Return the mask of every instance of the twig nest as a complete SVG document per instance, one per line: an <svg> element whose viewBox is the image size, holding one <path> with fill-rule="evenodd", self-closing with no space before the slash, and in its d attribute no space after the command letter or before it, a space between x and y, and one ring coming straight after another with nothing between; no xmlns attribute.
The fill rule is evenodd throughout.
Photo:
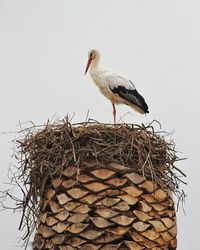
<svg viewBox="0 0 200 250"><path fill-rule="evenodd" d="M151 125L147 126L129 125L124 124L114 127L108 124L100 124L91 122L73 125L66 121L55 124L48 124L42 127L33 126L22 131L23 138L17 141L18 150L15 156L21 161L16 175L20 177L14 179L24 192L24 198L20 207L23 211L22 221L20 227L27 227L27 233L25 238L30 236L33 228L37 228L37 233L34 242L34 249L100 249L141 249L152 248L159 249L159 246L169 246L175 250L176 242L175 212L171 192L180 196L179 184L184 174L174 165L178 159L173 142L167 142L165 138L166 133L156 132Z"/></svg>

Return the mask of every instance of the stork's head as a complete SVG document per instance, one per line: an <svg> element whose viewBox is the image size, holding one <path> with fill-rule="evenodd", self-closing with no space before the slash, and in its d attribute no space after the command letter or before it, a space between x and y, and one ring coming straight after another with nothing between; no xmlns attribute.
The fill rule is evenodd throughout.
<svg viewBox="0 0 200 250"><path fill-rule="evenodd" d="M97 49L93 49L89 51L88 54L88 60L86 68L85 73L86 74L89 68L91 63L94 65L97 65L99 61L100 57L100 55L99 51L95 50Z"/></svg>

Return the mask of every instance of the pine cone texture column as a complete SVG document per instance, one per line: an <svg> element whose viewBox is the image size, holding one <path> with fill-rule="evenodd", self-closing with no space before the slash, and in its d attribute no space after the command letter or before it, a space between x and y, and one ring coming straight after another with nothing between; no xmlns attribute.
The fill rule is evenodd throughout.
<svg viewBox="0 0 200 250"><path fill-rule="evenodd" d="M144 249L161 250L171 250L176 249L176 219L173 200L170 191L162 189L151 181L147 181L141 176L133 172L133 169L117 164L109 164L105 166L92 164L88 162L88 166L79 169L75 166L66 167L61 176L54 178L50 187L46 192L45 197L42 202L40 212L38 226L33 245L34 250L44 249L59 250L72 250L76 249L89 250L140 250Z"/></svg>

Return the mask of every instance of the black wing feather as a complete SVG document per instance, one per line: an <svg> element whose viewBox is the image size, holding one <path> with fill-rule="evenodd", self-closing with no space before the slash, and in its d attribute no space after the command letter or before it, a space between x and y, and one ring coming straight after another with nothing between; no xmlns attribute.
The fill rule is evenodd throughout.
<svg viewBox="0 0 200 250"><path fill-rule="evenodd" d="M110 90L114 93L119 95L120 97L125 99L131 103L141 108L145 113L149 113L148 109L148 105L146 103L144 98L140 95L136 89L128 89L124 87L126 86L119 86L112 88L110 86Z"/></svg>

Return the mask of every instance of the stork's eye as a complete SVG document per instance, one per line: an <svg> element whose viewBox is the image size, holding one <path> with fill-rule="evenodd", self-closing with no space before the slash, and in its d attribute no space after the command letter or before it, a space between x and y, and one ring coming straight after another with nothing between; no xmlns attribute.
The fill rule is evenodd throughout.
<svg viewBox="0 0 200 250"><path fill-rule="evenodd" d="M93 53L90 53L90 57L94 56L93 55Z"/></svg>

